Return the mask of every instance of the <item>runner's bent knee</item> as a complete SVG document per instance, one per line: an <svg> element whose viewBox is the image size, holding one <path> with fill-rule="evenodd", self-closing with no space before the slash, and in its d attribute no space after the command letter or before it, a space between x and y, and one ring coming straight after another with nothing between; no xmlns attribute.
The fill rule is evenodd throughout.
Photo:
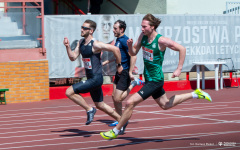
<svg viewBox="0 0 240 150"><path fill-rule="evenodd" d="M121 96L116 96L115 94L114 99L114 101L117 102L122 102L122 100Z"/></svg>
<svg viewBox="0 0 240 150"><path fill-rule="evenodd" d="M134 100L129 99L128 101L127 99L126 106L127 107L134 107L136 103L137 102L132 101Z"/></svg>
<svg viewBox="0 0 240 150"><path fill-rule="evenodd" d="M66 91L65 94L68 98L69 97L74 94L75 94L73 89L71 85Z"/></svg>
<svg viewBox="0 0 240 150"><path fill-rule="evenodd" d="M160 105L160 107L164 110L168 110L170 108L165 105Z"/></svg>
<svg viewBox="0 0 240 150"><path fill-rule="evenodd" d="M163 110L169 110L167 109L171 108L170 100L169 99L165 99L165 100L160 102L159 105Z"/></svg>
<svg viewBox="0 0 240 150"><path fill-rule="evenodd" d="M98 109L102 110L105 109L105 104L102 102L97 102L99 103L95 103L95 105Z"/></svg>

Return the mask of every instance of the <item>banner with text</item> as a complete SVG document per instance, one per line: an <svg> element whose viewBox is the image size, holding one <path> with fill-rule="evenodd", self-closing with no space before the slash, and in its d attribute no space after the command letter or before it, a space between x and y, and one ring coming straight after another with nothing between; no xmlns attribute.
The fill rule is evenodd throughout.
<svg viewBox="0 0 240 150"><path fill-rule="evenodd" d="M169 38L186 47L186 56L182 72L195 71L196 68L192 62L201 61L217 61L218 58L232 58L236 69L240 69L240 19L239 15L154 15L163 21L157 29L157 32L162 35ZM85 76L82 60L80 56L76 61L72 62L69 59L63 41L64 37L68 37L72 49L76 48L76 44L81 38L81 26L86 19L91 19L97 23L97 28L93 35L95 39L99 40L105 43L114 43L115 38L112 31L114 22L119 19L125 21L127 25L125 33L128 37L136 41L141 32L141 22L144 15L136 15L78 15L50 16L46 15L44 24L45 32L45 41L47 52L47 57L49 61L49 78L59 78L80 77ZM172 72L177 68L179 57L178 52L167 48L164 59L163 68L163 72ZM116 68L113 54L108 52L102 52L102 61L111 60L111 62L103 66L103 75L115 75ZM143 74L143 61L142 50L140 50L137 56L136 66L134 72L139 74ZM206 66L207 70L213 70L215 67L212 65ZM231 68L231 61L226 64ZM228 68L224 64L223 69Z"/></svg>

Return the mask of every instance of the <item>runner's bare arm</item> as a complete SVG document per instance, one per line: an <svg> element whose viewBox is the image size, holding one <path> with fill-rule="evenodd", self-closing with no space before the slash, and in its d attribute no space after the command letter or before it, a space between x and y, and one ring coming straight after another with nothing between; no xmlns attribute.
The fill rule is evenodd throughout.
<svg viewBox="0 0 240 150"><path fill-rule="evenodd" d="M129 54L132 56L136 56L139 51L141 47L141 42L143 35L143 33L141 33L138 39L134 45L134 47L133 45L132 47L133 41L132 39L128 39L127 42L128 47L129 51Z"/></svg>
<svg viewBox="0 0 240 150"><path fill-rule="evenodd" d="M63 43L66 47L67 53L70 60L72 61L76 60L80 53L79 50L79 42L78 42L76 47L74 51L71 50L68 38L66 37L65 36Z"/></svg>
<svg viewBox="0 0 240 150"><path fill-rule="evenodd" d="M162 49L162 51L166 49L166 47L167 47L175 51L178 51L179 53L179 61L177 69L175 70L172 76L173 77L178 77L181 73L181 72L184 62L186 54L186 48L183 46L168 38L164 37L160 37L158 41L160 49L161 51Z"/></svg>
<svg viewBox="0 0 240 150"><path fill-rule="evenodd" d="M136 63L137 56L131 56L130 61L130 66L129 73L131 80L134 80L134 77L132 73Z"/></svg>
<svg viewBox="0 0 240 150"><path fill-rule="evenodd" d="M97 53L103 50L111 52L113 52L114 55L116 59L116 63L119 64L121 63L121 54L119 48L110 44L106 44L102 42L98 41L94 41L93 46L93 52L96 53Z"/></svg>

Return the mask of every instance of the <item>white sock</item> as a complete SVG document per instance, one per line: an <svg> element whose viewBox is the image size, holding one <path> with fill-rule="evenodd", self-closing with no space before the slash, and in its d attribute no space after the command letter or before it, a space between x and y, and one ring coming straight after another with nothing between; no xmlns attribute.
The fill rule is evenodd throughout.
<svg viewBox="0 0 240 150"><path fill-rule="evenodd" d="M113 130L116 135L118 135L120 131L121 130L116 129L116 126Z"/></svg>
<svg viewBox="0 0 240 150"><path fill-rule="evenodd" d="M93 106L89 111L86 112L89 112L93 110Z"/></svg>
<svg viewBox="0 0 240 150"><path fill-rule="evenodd" d="M192 92L192 97L194 98L198 98L198 95L194 92Z"/></svg>

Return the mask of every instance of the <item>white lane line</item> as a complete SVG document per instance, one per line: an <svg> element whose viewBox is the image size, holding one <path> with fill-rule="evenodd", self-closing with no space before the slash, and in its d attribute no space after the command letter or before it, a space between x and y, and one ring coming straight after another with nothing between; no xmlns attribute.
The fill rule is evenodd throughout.
<svg viewBox="0 0 240 150"><path fill-rule="evenodd" d="M147 119L145 120L150 120L163 119L168 119L169 117L167 118L159 118ZM53 125L42 125L45 126L57 126L60 124L55 124ZM26 126L24 127L16 127L19 128L27 128L31 126ZM133 121L140 121L143 119L138 119L136 120L130 120ZM19 131L22 132L26 132L31 131L33 130L30 130L26 131ZM1 134L9 134L9 132L8 133L0 133ZM177 117L170 117L171 118L179 118ZM15 132L10 132L11 133L17 133ZM106 115L101 115L103 116L108 116ZM98 116L95 117L100 117L100 115ZM48 129L44 129L42 130L46 130ZM33 126L36 127L38 126ZM180 117L182 117L181 115ZM217 121L219 121L218 119ZM68 123L67 125L69 125ZM9 129L8 127L7 129ZM36 129L35 131L37 131ZM164 114L165 116L165 113Z"/></svg>
<svg viewBox="0 0 240 150"><path fill-rule="evenodd" d="M200 148L200 147L205 149L207 150L212 150L227 149L235 149L239 147L240 147L240 146L226 147L219 148L213 149L206 149L207 147L217 147L220 145L210 145L206 146L194 146L180 147L174 147L168 148L154 149L145 149L148 150L163 150L176 149L176 150L181 149L189 149Z"/></svg>
<svg viewBox="0 0 240 150"><path fill-rule="evenodd" d="M208 105L223 104L230 104L234 103L235 104L240 103L240 101L234 101L220 102L214 101L210 103L206 101L207 100L202 100L202 102L197 102L200 100L193 100L191 101L186 101L180 104L181 105L206 105L207 104ZM155 100L151 98L150 98L145 101L147 101L151 100L155 102ZM205 101L207 102L205 103L204 101Z"/></svg>
<svg viewBox="0 0 240 150"><path fill-rule="evenodd" d="M207 136L220 135L226 134L239 133L240 131L224 131L226 132L221 132L203 133L189 134L171 135L160 136L142 137L135 138L117 139L113 139L116 140L129 140L131 141L133 139L144 139L159 138L167 138L171 137L174 138L175 135L175 139L165 139L164 141L175 140L190 138L203 137ZM24 146L14 147L0 148L1 149L12 149L23 148L36 147L53 146L59 145L80 144L88 143L89 146L89 143L97 143L106 142L109 140L98 140L96 141L85 141L81 142L63 143L48 144L42 145L44 144L38 145ZM112 145L106 145L104 146L92 147L88 147L77 149L73 149L75 150L88 149L104 147L108 147ZM36 141L40 141L53 140L55 139L46 139L42 140L34 140ZM2 144L2 145L15 144L13 143L4 143L6 144ZM32 141L24 141L24 144L25 143L34 142ZM135 144L131 142L132 143L127 143L123 145ZM78 138L76 137L66 137L69 138ZM100 136L95 134L91 136ZM23 143L23 142L16 142L19 143ZM136 142L136 144L138 143L140 142ZM178 137L181 136L183 137ZM61 139L63 139L62 137ZM159 139L161 140L163 139ZM141 141L140 143L142 143Z"/></svg>
<svg viewBox="0 0 240 150"><path fill-rule="evenodd" d="M240 120L232 120L236 123L240 123Z"/></svg>
<svg viewBox="0 0 240 150"><path fill-rule="evenodd" d="M83 123L68 123L64 124L55 124L45 125L31 126L15 127L10 128L6 128L7 130L11 130L15 128L25 129L23 128L29 129L30 127L35 128L45 127L49 127L53 126L58 128L57 129L64 128L73 128L77 127L78 128L85 127L87 126ZM4 136L0 137L1 138L5 138L18 137L20 136L9 136L10 133L11 134L15 134L19 133L32 132L44 131L53 130L57 128L48 128L46 129L41 129L29 130L25 130L10 132L0 132L0 135L4 135L7 134L8 136ZM162 120L169 119L180 118L178 117L168 117L166 118L155 118L139 119L134 119L130 120L130 124L132 122L142 122L156 120ZM94 126L101 125L106 126L106 124L102 123L97 123L93 122L90 126ZM38 136L35 134L33 135L23 135L26 136ZM79 126L73 126L77 124ZM48 135L50 134L45 134ZM138 128L140 128L139 126ZM22 137L21 135L20 137ZM63 127L60 127L61 126Z"/></svg>
<svg viewBox="0 0 240 150"><path fill-rule="evenodd" d="M204 118L196 116L188 116L184 115L186 116L180 115L178 115L166 113L161 113L157 111L153 112L141 111L137 111L141 113L156 114L160 114L172 116L183 118L189 118L200 119L213 121L222 122L226 122L233 123L233 121L224 120L214 119L208 118Z"/></svg>
<svg viewBox="0 0 240 150"><path fill-rule="evenodd" d="M9 126L13 125L14 123L6 124L2 124L1 126L5 125L8 126L8 127L4 128L0 128L2 130L20 129L29 128L35 128L44 127L57 126L64 125L66 124L49 124L45 125L31 126L27 126L27 124L31 124L45 122L55 122L64 120L64 121L68 120L72 120L79 119L79 120L84 119L87 117L85 116L79 117L75 116L77 117L67 117L63 119L46 120L31 122L15 123L15 126L16 125L24 124L26 126L22 126L10 127ZM144 120L144 121L164 119L167 119L180 118L178 117L185 118L204 119L211 120L211 121L215 121L226 122L226 120L221 120L205 118L201 118L201 115L191 115L187 116L177 115L166 113L161 113L158 111L151 112L141 111L136 110L135 112L139 114L140 113L144 113L159 114L171 116L175 116L174 117L158 118L139 119L132 119L131 122L138 122ZM105 115L96 115L95 118L107 117L109 115L103 114ZM218 116L223 116L224 114L224 112L222 112L218 114L220 115ZM71 125L76 124L85 124L83 123L74 123ZM5 134L3 131L1 134ZM231 114L229 115L234 115L232 114ZM70 124L68 124L65 125L69 125ZM232 122L234 122L233 120Z"/></svg>
<svg viewBox="0 0 240 150"><path fill-rule="evenodd" d="M200 124L188 124L176 125L160 126L141 127L135 128L128 128L128 130L124 132L127 132L125 133L134 132L141 132L145 131L160 130L166 129L177 128L193 126L209 125L218 124L223 124L221 123L204 123ZM0 145L15 144L20 143L24 143L35 142L36 140L31 140L33 141L23 141L15 143L8 143L0 144ZM44 139L40 140L41 141L49 141L62 139L64 138L52 138L50 139ZM72 134L89 132L97 132L95 131L82 131L78 132L72 132ZM63 137L66 138L75 138L75 136L73 137ZM95 124L94 127L98 125L103 125L101 124ZM87 135L83 135L81 136L76 136L79 137L85 136ZM59 133L63 134L65 133L61 132ZM69 132L68 132L64 134L69 134ZM91 135L91 134L89 135L90 137ZM94 135L95 135L97 134L92 134ZM50 133L49 135L51 135ZM39 140L38 140L36 141L39 141Z"/></svg>
<svg viewBox="0 0 240 150"><path fill-rule="evenodd" d="M173 116L175 116L170 118L176 118L181 117L181 118L185 117L190 118L205 119L215 121L227 121L225 120L221 120L205 118L201 118L201 114L199 115L193 115L185 116L179 115L175 115L167 113L166 114L166 110L164 113L160 113L160 111L148 112L144 111L140 111L136 110L135 113L145 113L160 114ZM62 120L66 121L64 120L80 119L84 119L86 116L81 117L77 117L77 115L75 119L75 116L70 118L69 117L65 119L59 119L49 120L45 121L47 120L32 122L16 123L15 124L16 124L21 125L19 124L23 124L27 125L29 123L31 124L32 123L49 122L49 121L53 122ZM18 126L16 127L12 127L0 128L1 129L6 129L8 130L10 129L23 128L21 129L26 128L35 127L35 128L40 126ZM106 117L109 115L97 115L95 116L96 118L101 117ZM54 124L52 125L39 125L42 126L56 126L60 124L58 124L54 125ZM5 125L12 125L15 123L13 123L8 124L2 124L2 126ZM220 115L224 115L223 113L225 112L217 113ZM169 117L167 118L156 118L159 119L169 119ZM155 118L153 119L149 119L152 120L157 119ZM133 121L135 120L130 120ZM233 115L232 113L231 115Z"/></svg>
<svg viewBox="0 0 240 150"><path fill-rule="evenodd" d="M170 112L176 112L181 111L179 112L184 111L188 111L201 110L205 110L209 108L211 108L211 110L214 109L223 109L223 106L225 108L229 108L228 105L217 105L213 106L209 106L199 107L183 108L175 109L177 108L173 109L175 108L168 110L167 111ZM167 112L165 111L167 110L160 110L163 112ZM233 108L240 108L238 107L230 107Z"/></svg>
<svg viewBox="0 0 240 150"><path fill-rule="evenodd" d="M86 116L79 117L79 116L77 117L67 117L62 119L46 120L38 121L36 121L32 122L34 121L28 122L17 123L1 124L1 126L5 126L20 125L26 125L24 126L26 127L22 126L10 127L4 128L0 128L1 129L9 129L20 128L36 127L44 126L45 125L36 126L26 126L28 124L30 124L43 123L41 122L46 123L47 120L47 123L48 124L49 124L49 122L65 121L70 120L77 120L86 119ZM39 120L41 120L40 118ZM47 127L48 125L46 125ZM50 126L52 126L51 124Z"/></svg>
<svg viewBox="0 0 240 150"><path fill-rule="evenodd" d="M35 128L44 127L49 127L53 126L58 128L57 129L64 128L73 128L78 127L76 128L86 127L84 123L70 123L72 124L66 123L68 124L54 124L38 126L34 126ZM29 130L24 130L12 132L1 132L0 135L3 135L7 134L8 136L4 136L0 137L0 138L4 139L2 138L8 138L21 137L23 136L9 136L10 133L11 134L21 133L30 132L47 131L55 129L56 130L56 128L49 128L45 129ZM178 117L168 117L166 118L156 118L140 119L133 119L129 122L131 123L132 122L142 122L154 120L163 120L167 119L180 118ZM93 123L89 126L96 126L101 125L106 126L105 124L101 123ZM28 129L31 127L29 126L25 126L23 127L19 127L17 128L21 128L25 129L24 128ZM38 134L36 134L32 135L24 135L24 137L31 136L38 136ZM52 133L50 134L45 134L44 135L51 135ZM79 126L72 126L74 125L78 124L77 125ZM130 129L136 129L134 128L127 128ZM13 129L11 128L7 128L11 130ZM40 134L39 134L40 136L43 135L43 134ZM142 127L138 127L138 129L140 128ZM152 127L148 127L146 128L150 128ZM64 127L59 127L62 126ZM159 127L158 125L157 127ZM144 126L143 128L145 128Z"/></svg>
<svg viewBox="0 0 240 150"><path fill-rule="evenodd" d="M29 127L37 128L41 127L54 126L55 128L42 129L34 130L30 130L22 131L24 130L12 132L7 132L3 133L5 132L0 132L0 135L3 134L19 133L26 132L30 132L34 131L38 132L36 131L48 130L52 130L58 128L56 129L63 128L67 128L65 127L58 127L56 126L65 125L70 128L71 126L68 125L72 125L77 124L80 126L76 126L74 127L79 127L86 126L85 123L68 123L64 124L52 124L48 125L50 124L44 125L32 126L28 126L16 127L0 128L1 129L5 130L4 129L10 130L8 129L12 130L10 129L22 128L20 129L25 128L31 128ZM101 125L106 125L103 123L101 123ZM100 115L95 117L99 117L100 116L101 118L101 115ZM91 125L93 124L89 125L87 126L93 126ZM102 115L103 116L108 116L106 115Z"/></svg>
<svg viewBox="0 0 240 150"><path fill-rule="evenodd" d="M240 107L226 107L228 106L224 107L215 106L211 107L208 107L194 108L196 107L190 108L175 109L169 110L162 110L159 108L161 110L157 111L151 111L154 112L158 112L163 113L163 112L167 113L172 112L179 112L192 111L190 112L197 110L195 111L203 110L205 112L210 109L210 110L216 110L220 109L223 110L223 108L226 112L226 109L235 109L235 108L239 109ZM210 108L208 109L206 108Z"/></svg>
<svg viewBox="0 0 240 150"><path fill-rule="evenodd" d="M51 118L46 118L30 119L26 119L16 120L12 120L0 121L1 123L8 122L12 125L14 124L18 124L16 123L11 123L14 122L24 122L24 124L31 123L36 123L32 121L39 120L37 121L42 120L53 120L52 116ZM191 115L192 116L216 116L229 114L230 115L239 114L236 112L240 112L240 111L229 111L227 112L223 112L211 113L207 114ZM69 117L55 117L54 120L69 119ZM83 117L80 117L80 115L76 116L72 116L70 117L74 119L81 118ZM1 124L2 126L5 125L9 125L7 124ZM31 121L32 122L27 122L27 121ZM192 108L195 109L197 108ZM167 111L162 111L165 112ZM205 108L204 110L206 110ZM19 116L18 114L17 116Z"/></svg>
<svg viewBox="0 0 240 150"><path fill-rule="evenodd" d="M40 110L51 109L64 108L73 107L77 107L75 106L80 107L77 105L69 105L67 106L60 106L48 107L50 106L46 107L37 108L25 109L20 109L8 110L0 111L0 113L13 112L25 111Z"/></svg>
<svg viewBox="0 0 240 150"><path fill-rule="evenodd" d="M159 142L170 141L179 140L183 139L181 140L192 138L201 137L216 135L221 135L226 133L220 132L217 132L213 133L209 133L211 135L208 135L208 133L203 134L193 134L189 136L177 135L177 137L170 139L164 139L154 140L139 142L134 142L121 144L109 145L93 147L88 147L76 149L72 149L70 150L75 150L92 149L99 148L101 149L114 147L119 146L133 145L138 144L149 142L156 142L161 141ZM156 136L152 137L148 137L132 138L126 138L126 140L131 140L129 141L133 140L146 139L157 138L161 138L165 137L169 138L169 136ZM177 149L182 147L175 147L173 148L161 148L161 150L164 149ZM183 137L178 137L178 136L182 136ZM240 132L239 130L238 132ZM227 134L229 134L228 132ZM204 147L203 145L202 147Z"/></svg>
<svg viewBox="0 0 240 150"><path fill-rule="evenodd" d="M53 120L52 116L51 118L42 118L32 119L28 119L14 120L10 120L0 121L0 123L9 122L11 124L15 124L10 122L24 122L25 123L27 121L32 121L30 122L34 121L38 120L36 121L43 120L48 121L49 120ZM54 117L54 120L61 119L68 119L69 117L70 116L66 117ZM75 116L71 116L71 118L76 119L74 118L78 118L81 116L79 115Z"/></svg>
<svg viewBox="0 0 240 150"><path fill-rule="evenodd" d="M71 107L69 108L76 107L80 107L77 105L69 105L67 106L63 105L65 106L60 106L48 107L50 106L37 108L24 109L20 109L6 110L0 111L1 114L4 115L4 113L9 112L14 112L27 111L38 110L53 109L62 108L66 108ZM229 101L227 102L217 102L207 103L207 105L223 104L228 104L235 103L233 104L240 103L240 101ZM191 102L188 101L181 104L182 105L206 105L206 103L198 103L197 101ZM150 98L146 100L149 101L149 100L154 101L155 104L155 102L154 99ZM112 102L108 102L108 104L112 104L114 102L110 101ZM93 104L89 104L92 106L93 106ZM136 107L142 106L140 105ZM156 106L158 106L157 103Z"/></svg>
<svg viewBox="0 0 240 150"><path fill-rule="evenodd" d="M61 114L74 113L85 112L85 110L66 110L62 111L56 111L42 112L38 112L24 113L20 113L16 115L17 114L4 114L8 117L0 117L0 119L4 119L4 118L6 119L23 117L36 116L48 115L55 114L53 115ZM203 108L204 107L199 107L185 108L168 110L168 112L177 111L183 111L200 110L204 110L208 108L213 108L218 107L218 108L226 106L225 107L228 105L217 105L215 106L206 106ZM144 108L145 107L153 107L153 105L142 105L144 106L140 106ZM162 112L166 112L165 110L161 110ZM139 108L141 107L137 107L135 108ZM240 107L235 107L238 108ZM157 104L156 106L158 106ZM2 114L1 116L3 116Z"/></svg>
<svg viewBox="0 0 240 150"><path fill-rule="evenodd" d="M73 123L69 124L53 124L47 125L35 126L31 126L17 127L20 128L25 128L29 129L31 127L39 128L40 127L49 127L53 126L58 128L57 129L64 128L77 128L86 127L84 123ZM56 128L47 128L49 129L45 129L29 130L24 130L12 132L1 132L0 135L8 135L8 136L4 136L0 137L0 139L12 138L21 137L23 136L9 136L9 133L10 134L23 133L27 132L31 132L46 131L55 129L56 130ZM168 117L166 118L157 118L139 119L133 119L129 122L142 122L154 120L162 120L169 119L180 118L178 117ZM24 135L24 137L44 136L43 135L49 136L55 133L50 133L52 134L42 134ZM97 126L101 125L106 126L105 124L101 123L94 123L89 126ZM138 127L138 129L147 129L152 127ZM161 126L157 126L157 128L164 128ZM68 134L68 131L67 133L61 132L61 134ZM136 129L134 128L128 128L128 130L131 129ZM240 120L235 120L235 122L239 121ZM77 126L72 126L74 125L79 125ZM62 126L64 127L59 127ZM10 130L12 129L11 127ZM57 134L59 134L58 132Z"/></svg>
<svg viewBox="0 0 240 150"><path fill-rule="evenodd" d="M240 147L240 146L234 146L230 147L224 146L220 148L208 149L209 150L218 150L225 149L223 150L228 149L232 149L236 150L236 148L239 148L238 150L240 149ZM239 144L238 142L237 144Z"/></svg>
<svg viewBox="0 0 240 150"><path fill-rule="evenodd" d="M28 119L24 120L20 120L24 122L22 123L18 123L2 124L0 125L2 126L7 125L5 126L18 125L24 124L25 126L9 127L4 128L0 128L0 129L4 130L5 129L13 129L22 128L22 129L26 128L35 127L35 128L40 127L55 126L64 125L62 124L56 124L33 126L26 126L28 124L32 124L44 122L55 122L64 120L64 121L68 120L72 120L79 119L79 120L84 119L87 117L85 116L80 117L78 116L72 116L71 118L67 117L63 117L58 119L57 118L53 120L50 118L48 118L52 120L46 120L42 119L42 121L29 122L25 122ZM231 112L221 112L209 114L190 115L189 114L188 118L198 118L198 119L203 116L224 116L228 115L233 116L233 115L237 115L240 113L233 113L239 111L233 111ZM175 117L159 118L145 119L147 120L166 119L179 118L179 116L176 116ZM94 117L107 117L107 115L97 115ZM143 111L137 111L136 109L136 113L146 113L146 112ZM137 119L133 120L130 120L135 122L141 120L143 119L141 119ZM233 120L233 122L237 123L240 121L238 120ZM169 115L173 116L175 116L174 115L163 113L163 115ZM159 112L153 112L152 113L156 114L159 114ZM148 113L151 113L151 112L147 112ZM182 116L180 116L180 117L184 117ZM216 121L215 119L214 121Z"/></svg>
<svg viewBox="0 0 240 150"><path fill-rule="evenodd" d="M184 136L182 135L176 135L177 137L171 139L165 139L153 140L149 141L149 140L145 142L146 141L140 142L135 142L120 144L110 145L102 146L92 147L88 147L76 149L70 149L73 150L79 150L88 149L92 149L99 148L97 149L109 148L119 146L133 145L138 144L149 142L159 142L170 141L179 140L183 139L182 140L191 138L202 137L216 135L228 134L231 133L227 131L227 132L223 133L225 132L219 132L209 133L211 135L208 135L208 133L202 134L201 133L199 134L189 134L189 136L185 134ZM151 137L146 137L134 138L126 138L126 140L130 140L131 142L131 139L134 140L144 139L159 138L167 137L169 138L169 136L155 136ZM160 147L162 148L158 150L171 149L175 149L186 148L184 147L176 147L168 148L164 148ZM191 146L194 147L201 147L206 148L206 146ZM240 131L236 131L236 132L234 131L233 133L237 133L240 132ZM178 136L182 136L183 137L178 137ZM188 145L187 149L189 147ZM214 145L217 146L219 145Z"/></svg>
<svg viewBox="0 0 240 150"><path fill-rule="evenodd" d="M42 126L49 127L54 126L55 128L40 129L30 130L25 130L10 132L0 132L0 136L1 135L7 134L9 138L9 134L21 133L28 132L33 132L53 130L57 128L57 129L64 128L71 128L76 127L80 128L82 127L86 127L85 123L70 123L72 124L67 123L65 124L54 124L38 126L34 126L35 128L44 127ZM141 122L155 120L169 119L176 118L180 118L178 117L170 117L166 118L156 118L140 119L133 119L129 121L131 122ZM106 126L106 124L102 123L92 123L93 124L87 126L91 126L102 125ZM27 129L31 127L29 126L25 126L23 127L15 127L15 128L19 128L23 129L25 128ZM12 130L13 128L7 128L7 130ZM78 124L78 126L70 126L72 125L76 125L74 124ZM6 136L2 137L0 137L1 138L6 138ZM64 127L59 127L59 126L63 126Z"/></svg>
<svg viewBox="0 0 240 150"><path fill-rule="evenodd" d="M223 112L217 112L204 114L200 114L201 116L205 116L206 114L206 116L210 115L214 115L212 116L216 115L229 114L240 113L240 111L228 111L224 110ZM198 116L197 114L196 116ZM193 114L193 116L194 116L194 115Z"/></svg>
<svg viewBox="0 0 240 150"><path fill-rule="evenodd" d="M5 117L0 117L0 119L9 118L25 117L34 116L39 116L48 114L52 114L56 115L57 114L62 114L71 113L82 112L86 110L68 110L62 111L58 110L60 111L54 111L42 112L38 112L22 113L17 114L19 115L14 114L10 114L0 115L3 116L7 116Z"/></svg>

